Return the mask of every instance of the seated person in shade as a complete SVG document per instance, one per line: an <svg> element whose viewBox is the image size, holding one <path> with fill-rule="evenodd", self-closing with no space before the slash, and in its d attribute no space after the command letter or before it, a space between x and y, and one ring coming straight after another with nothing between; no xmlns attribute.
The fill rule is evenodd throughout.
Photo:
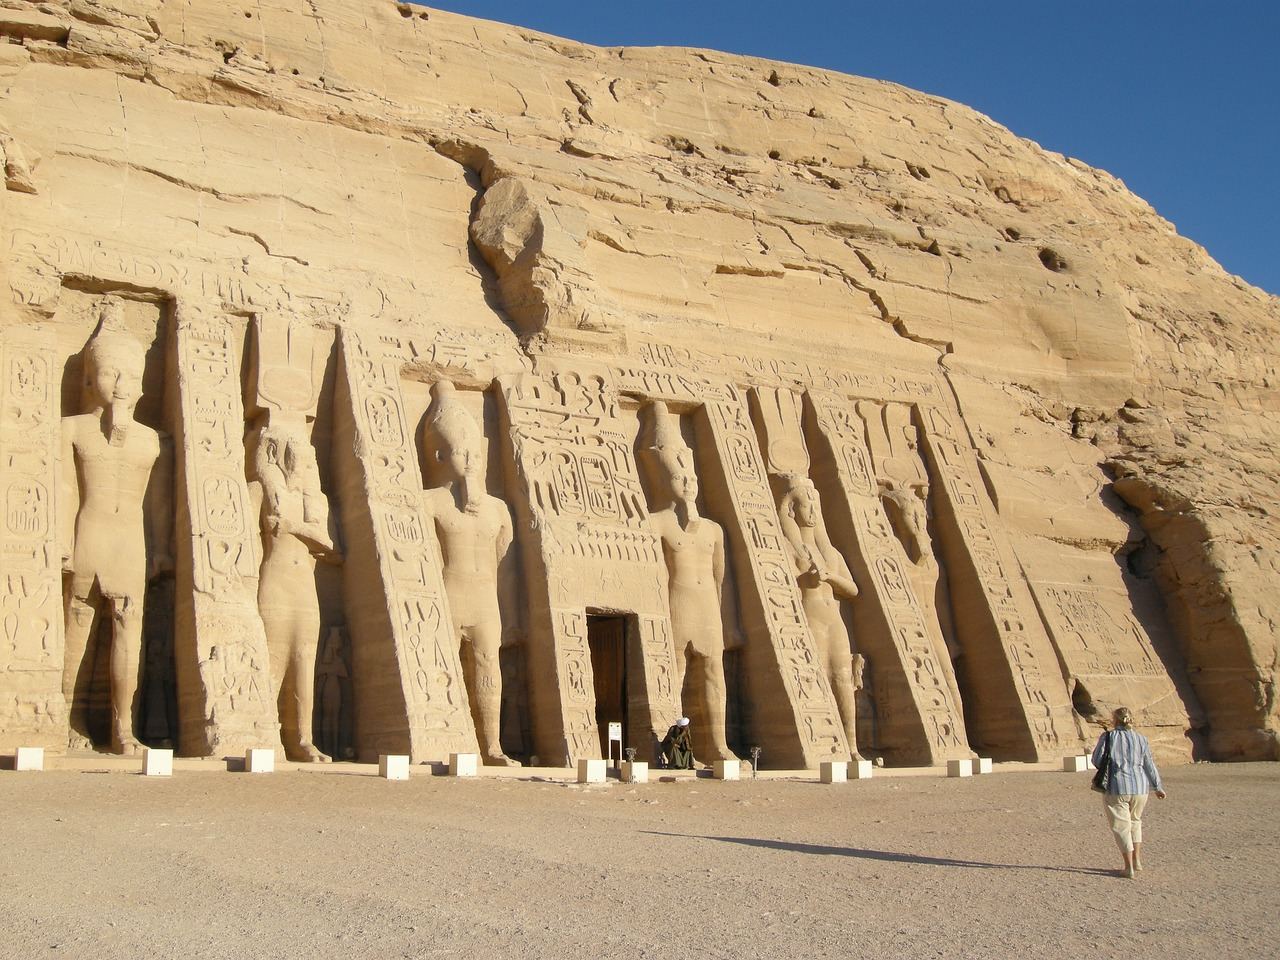
<svg viewBox="0 0 1280 960"><path fill-rule="evenodd" d="M661 744L662 760L666 769L693 769L694 763L690 733L690 721L688 717L681 717L669 729Z"/></svg>

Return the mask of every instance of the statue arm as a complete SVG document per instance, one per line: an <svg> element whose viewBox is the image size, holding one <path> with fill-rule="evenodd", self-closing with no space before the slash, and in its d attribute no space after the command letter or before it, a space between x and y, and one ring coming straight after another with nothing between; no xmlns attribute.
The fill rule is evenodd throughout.
<svg viewBox="0 0 1280 960"><path fill-rule="evenodd" d="M838 597L849 600L855 599L859 595L859 590L843 557L830 541L824 525L820 520L815 529L815 533L826 567L826 574L824 578Z"/></svg>
<svg viewBox="0 0 1280 960"><path fill-rule="evenodd" d="M61 437L61 474L59 487L58 522L59 548L64 569L69 569L73 554L75 521L79 507L79 491L78 468L75 453L73 421L64 420L62 424Z"/></svg>
<svg viewBox="0 0 1280 960"><path fill-rule="evenodd" d="M159 449L145 495L146 515L151 521L152 547L150 576L172 571L174 567L172 538L174 511L174 462L172 441L165 434L157 434Z"/></svg>
<svg viewBox="0 0 1280 960"><path fill-rule="evenodd" d="M497 587L500 613L504 624L502 642L504 646L517 646L523 638L519 600L519 580L515 570L516 559L512 548L514 540L510 512L504 501L494 498L500 512L501 520L495 544Z"/></svg>

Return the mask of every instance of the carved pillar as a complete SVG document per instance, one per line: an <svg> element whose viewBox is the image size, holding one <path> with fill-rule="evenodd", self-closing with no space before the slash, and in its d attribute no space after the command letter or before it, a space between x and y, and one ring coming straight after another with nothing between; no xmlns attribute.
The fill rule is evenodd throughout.
<svg viewBox="0 0 1280 960"><path fill-rule="evenodd" d="M810 437L818 446L815 456L837 477L839 518L849 524L851 554L856 554L865 576L860 577L859 621L869 627L857 637L873 657L878 700L885 706L880 712L879 738L888 758L894 763L935 764L970 756L961 707L950 693L921 603L904 568L905 557L881 507L862 422L849 408L850 404L833 395L809 393L809 412L815 428ZM842 531L833 526L833 537Z"/></svg>
<svg viewBox="0 0 1280 960"><path fill-rule="evenodd" d="M942 544L947 560L958 637L964 651L971 736L978 747L999 759L1031 760L1050 759L1081 748L1062 671L1010 543L993 518L992 507L977 481L977 464L969 444L963 441L951 414L938 406L921 409L921 435L932 479Z"/></svg>
<svg viewBox="0 0 1280 960"><path fill-rule="evenodd" d="M174 325L176 382L180 415L173 422L178 496L176 579L177 598L175 647L180 721L179 746L184 755L238 754L249 747L274 747L278 742L278 722L263 625L257 610L257 576L260 561L257 528L247 489L243 446L244 418L240 396L242 339L233 319L223 315L200 315L180 307Z"/></svg>
<svg viewBox="0 0 1280 960"><path fill-rule="evenodd" d="M445 760L451 752L477 752L478 746L443 584L440 556L423 509L423 491L412 427L407 420L400 382L401 358L381 352L376 337L367 341L348 329L342 330L334 425L334 467L347 547L343 587L352 641L356 748L360 760L371 761L381 753L408 753L413 762Z"/></svg>
<svg viewBox="0 0 1280 960"><path fill-rule="evenodd" d="M60 551L55 507L59 465L58 381L53 354L44 344L19 329L4 330L0 344L0 503L5 514L0 530L0 691L0 752L27 745L65 750L67 739L67 715L62 689L63 655L63 619Z"/></svg>
<svg viewBox="0 0 1280 960"><path fill-rule="evenodd" d="M595 712L595 691L585 614L592 609L629 616L638 636L628 654L629 662L641 668L627 699L640 713L631 717L630 727L659 739L679 714L679 690L674 690L674 662L667 610L665 569L659 539L646 525L647 513L632 450L632 436L620 415L613 382L601 373L581 373L579 363L572 372L503 377L501 397L516 473L524 490L516 502L518 523L529 533L523 539L530 612L527 658L535 751L544 763L601 755Z"/></svg>
<svg viewBox="0 0 1280 960"><path fill-rule="evenodd" d="M815 768L823 760L848 758L849 750L829 683L817 658L792 571L792 563L785 552L777 514L744 397L732 387L728 399L708 402L699 428L707 432L716 452L715 485L733 519L725 525L735 556L744 625L747 633L746 664L751 690L753 739L764 749L764 763L775 768Z"/></svg>

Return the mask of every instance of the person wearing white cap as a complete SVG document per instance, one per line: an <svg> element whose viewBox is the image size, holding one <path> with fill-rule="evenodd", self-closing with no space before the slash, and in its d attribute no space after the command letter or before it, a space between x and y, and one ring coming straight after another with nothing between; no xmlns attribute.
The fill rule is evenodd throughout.
<svg viewBox="0 0 1280 960"><path fill-rule="evenodd" d="M694 762L690 732L690 721L688 717L680 717L669 729L661 744L661 749L664 765L667 769L693 769Z"/></svg>

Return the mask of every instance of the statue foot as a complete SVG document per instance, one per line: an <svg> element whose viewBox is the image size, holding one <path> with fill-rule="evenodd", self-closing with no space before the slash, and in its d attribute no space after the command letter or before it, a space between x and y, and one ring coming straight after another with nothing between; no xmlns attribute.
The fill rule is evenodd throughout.
<svg viewBox="0 0 1280 960"><path fill-rule="evenodd" d="M113 737L112 752L125 756L134 756L141 755L146 748L142 743L132 736L128 737L121 737L117 736Z"/></svg>
<svg viewBox="0 0 1280 960"><path fill-rule="evenodd" d="M330 761L330 757L321 752L311 743L307 741L301 741L296 747L286 748L286 757L290 762L313 763L324 763Z"/></svg>
<svg viewBox="0 0 1280 960"><path fill-rule="evenodd" d="M68 742L67 746L69 751L94 751L94 746L91 740L85 735L73 731L68 736Z"/></svg>
<svg viewBox="0 0 1280 960"><path fill-rule="evenodd" d="M862 761L867 759L858 750L854 750L851 755L851 762L857 762Z"/></svg>
<svg viewBox="0 0 1280 960"><path fill-rule="evenodd" d="M490 753L485 755L483 761L484 765L498 766L517 767L521 766L520 762L500 752Z"/></svg>

